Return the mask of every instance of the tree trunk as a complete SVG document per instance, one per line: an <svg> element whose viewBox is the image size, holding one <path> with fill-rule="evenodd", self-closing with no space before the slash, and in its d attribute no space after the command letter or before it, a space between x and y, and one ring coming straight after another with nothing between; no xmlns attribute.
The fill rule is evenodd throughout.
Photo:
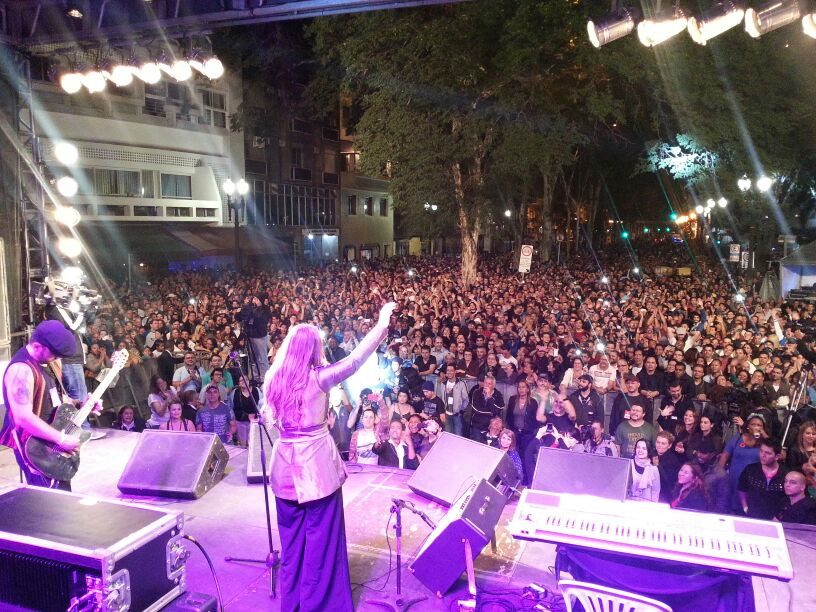
<svg viewBox="0 0 816 612"><path fill-rule="evenodd" d="M480 231L480 225L478 217L469 218L465 203L464 181L460 162L455 162L451 168L454 185L455 198L457 204L458 224L461 238L462 260L461 277L463 288L468 288L474 285L477 279L478 253L478 239Z"/></svg>
<svg viewBox="0 0 816 612"><path fill-rule="evenodd" d="M542 264L550 261L552 246L552 209L553 181L546 174L542 174L542 194L541 217L541 233L539 245L539 257Z"/></svg>

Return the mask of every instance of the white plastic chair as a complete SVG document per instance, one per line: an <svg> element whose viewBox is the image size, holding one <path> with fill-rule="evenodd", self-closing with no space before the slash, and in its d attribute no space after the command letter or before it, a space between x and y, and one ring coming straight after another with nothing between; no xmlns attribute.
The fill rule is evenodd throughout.
<svg viewBox="0 0 816 612"><path fill-rule="evenodd" d="M623 591L599 585L571 580L562 580L557 583L562 595L563 595L567 612L572 612L573 598L577 599L581 604L586 612L672 612L671 607L659 601L633 593Z"/></svg>

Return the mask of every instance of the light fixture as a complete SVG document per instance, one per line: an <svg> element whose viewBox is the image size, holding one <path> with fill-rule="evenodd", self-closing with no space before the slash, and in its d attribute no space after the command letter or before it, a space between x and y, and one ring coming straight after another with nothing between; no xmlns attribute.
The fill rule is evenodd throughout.
<svg viewBox="0 0 816 612"><path fill-rule="evenodd" d="M627 231L622 231L621 234L621 238L624 239L624 240L629 238L629 232Z"/></svg>
<svg viewBox="0 0 816 612"><path fill-rule="evenodd" d="M63 237L58 240L58 249L63 255L69 258L77 258L82 252L82 244L78 239L71 237Z"/></svg>
<svg viewBox="0 0 816 612"><path fill-rule="evenodd" d="M202 67L201 72L211 80L215 80L224 75L224 67L221 61L216 57L211 57L204 62Z"/></svg>
<svg viewBox="0 0 816 612"><path fill-rule="evenodd" d="M689 213L688 218L692 220L697 218L697 213L693 211Z"/></svg>
<svg viewBox="0 0 816 612"><path fill-rule="evenodd" d="M106 87L106 80L104 74L99 70L90 70L83 75L82 78L83 85L87 88L90 93L96 93L104 91Z"/></svg>
<svg viewBox="0 0 816 612"><path fill-rule="evenodd" d="M505 217L510 218L512 215L512 213L510 209L506 209L504 212Z"/></svg>
<svg viewBox="0 0 816 612"><path fill-rule="evenodd" d="M55 220L66 227L72 228L79 224L81 219L81 215L78 210L70 206L63 206L59 205L55 208L54 215Z"/></svg>
<svg viewBox="0 0 816 612"><path fill-rule="evenodd" d="M242 178L237 181L235 188L238 194L242 196L247 194L249 189L248 183Z"/></svg>
<svg viewBox="0 0 816 612"><path fill-rule="evenodd" d="M645 19L637 25L637 30L639 41L645 46L650 47L660 44L686 30L688 23L688 18L684 14L680 7L675 7L671 13L664 16L651 19Z"/></svg>
<svg viewBox="0 0 816 612"><path fill-rule="evenodd" d="M720 197L717 201L718 206L721 208L725 208L728 204L728 200L724 197Z"/></svg>
<svg viewBox="0 0 816 612"><path fill-rule="evenodd" d="M59 78L59 85L66 93L71 94L79 92L83 85L83 78L81 74L77 72L70 72L68 73L63 73Z"/></svg>
<svg viewBox="0 0 816 612"><path fill-rule="evenodd" d="M742 23L745 13L744 9L736 0L725 0L724 2L717 4L697 17L690 18L688 22L688 31L693 41L703 46L710 40Z"/></svg>
<svg viewBox="0 0 816 612"><path fill-rule="evenodd" d="M633 273L635 274L639 274L640 272L639 268L638 267L634 267L632 270Z"/></svg>
<svg viewBox="0 0 816 612"><path fill-rule="evenodd" d="M224 192L227 196L231 196L235 192L235 188L236 188L235 184L232 180L228 178L223 183L222 187Z"/></svg>
<svg viewBox="0 0 816 612"><path fill-rule="evenodd" d="M603 342L599 341L595 344L595 348L596 352L601 353L605 352L605 346Z"/></svg>
<svg viewBox="0 0 816 612"><path fill-rule="evenodd" d="M745 296L741 293L737 293L734 298L734 301L738 303L743 303L745 300Z"/></svg>
<svg viewBox="0 0 816 612"><path fill-rule="evenodd" d="M745 13L745 30L751 37L758 38L767 33L799 20L801 16L800 0L773 0L757 8L748 8Z"/></svg>
<svg viewBox="0 0 816 612"><path fill-rule="evenodd" d="M695 208L695 212L698 214L703 214L704 210L705 210L703 206L701 205L697 205Z"/></svg>
<svg viewBox="0 0 816 612"><path fill-rule="evenodd" d="M56 159L62 164L66 166L72 166L78 161L78 150L76 146L68 142L62 141L54 143L53 152Z"/></svg>
<svg viewBox="0 0 816 612"><path fill-rule="evenodd" d="M193 73L191 66L186 60L176 60L171 66L171 72L173 77L178 81L185 81L191 78Z"/></svg>
<svg viewBox="0 0 816 612"><path fill-rule="evenodd" d="M802 24L804 32L809 36L816 39L816 13L810 13L812 14L805 15L802 20Z"/></svg>
<svg viewBox="0 0 816 612"><path fill-rule="evenodd" d="M356 265L352 265L354 266L351 266L350 271L355 274L357 273L358 269Z"/></svg>
<svg viewBox="0 0 816 612"><path fill-rule="evenodd" d="M84 277L83 271L78 266L67 266L60 271L60 280L70 285L81 285Z"/></svg>
<svg viewBox="0 0 816 612"><path fill-rule="evenodd" d="M608 15L598 22L588 21L587 26L587 30L590 42L594 47L599 48L604 45L629 35L635 28L642 15L639 9L633 6L619 6L614 12Z"/></svg>
<svg viewBox="0 0 816 612"><path fill-rule="evenodd" d="M190 298L189 300L189 304L191 305L195 305L196 303L196 302L195 298Z"/></svg>
<svg viewBox="0 0 816 612"><path fill-rule="evenodd" d="M436 204L432 204L431 206L431 210L432 212L436 212L438 209L438 205Z"/></svg>
<svg viewBox="0 0 816 612"><path fill-rule="evenodd" d="M307 236L307 237L309 240L313 240L314 239L314 235L313 233L309 233Z"/></svg>
<svg viewBox="0 0 816 612"><path fill-rule="evenodd" d="M766 192L770 190L773 183L773 179L764 175L758 179L757 178L756 185L757 189L761 192Z"/></svg>
<svg viewBox="0 0 816 612"><path fill-rule="evenodd" d="M738 187L741 191L746 192L751 189L752 182L745 173L737 182Z"/></svg>
<svg viewBox="0 0 816 612"><path fill-rule="evenodd" d="M139 68L137 74L141 80L148 84L157 84L161 79L161 69L157 63L148 61L142 64Z"/></svg>
<svg viewBox="0 0 816 612"><path fill-rule="evenodd" d="M601 279L601 283L608 284L609 282L609 280L607 276L602 276Z"/></svg>
<svg viewBox="0 0 816 612"><path fill-rule="evenodd" d="M107 78L118 87L127 87L133 82L134 70L131 66L119 64L114 66L107 75Z"/></svg>
<svg viewBox="0 0 816 612"><path fill-rule="evenodd" d="M67 198L73 197L78 191L78 183L72 176L63 176L56 181L57 191L63 196Z"/></svg>
<svg viewBox="0 0 816 612"><path fill-rule="evenodd" d="M65 15L73 19L81 20L84 16L82 9L79 2L75 1L66 1L65 4Z"/></svg>

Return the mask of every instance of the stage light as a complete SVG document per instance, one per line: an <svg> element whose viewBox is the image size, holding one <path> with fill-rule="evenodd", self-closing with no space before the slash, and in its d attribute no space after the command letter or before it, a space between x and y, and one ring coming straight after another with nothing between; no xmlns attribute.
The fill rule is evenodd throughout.
<svg viewBox="0 0 816 612"><path fill-rule="evenodd" d="M811 13L811 14L804 16L802 20L802 24L804 32L809 36L816 39L816 13Z"/></svg>
<svg viewBox="0 0 816 612"><path fill-rule="evenodd" d="M185 81L192 77L193 72L189 63L184 60L176 60L170 67L170 74L178 81Z"/></svg>
<svg viewBox="0 0 816 612"><path fill-rule="evenodd" d="M63 176L56 181L57 191L63 196L67 198L73 197L78 191L78 183L72 176Z"/></svg>
<svg viewBox="0 0 816 612"><path fill-rule="evenodd" d="M71 237L61 237L58 242L58 249L63 255L69 258L77 258L82 252L82 244L78 239Z"/></svg>
<svg viewBox="0 0 816 612"><path fill-rule="evenodd" d="M206 60L203 64L202 73L211 80L215 80L224 75L224 67L221 61L217 57L213 57Z"/></svg>
<svg viewBox="0 0 816 612"><path fill-rule="evenodd" d="M314 235L313 233L309 233L307 236L307 237L309 240L313 240L314 239Z"/></svg>
<svg viewBox="0 0 816 612"><path fill-rule="evenodd" d="M770 0L772 1L756 8L748 8L745 13L745 30L751 37L758 38L767 33L799 20L801 16L800 0Z"/></svg>
<svg viewBox="0 0 816 612"><path fill-rule="evenodd" d="M697 213L693 211L689 213L688 218L689 219L693 220L697 218Z"/></svg>
<svg viewBox="0 0 816 612"><path fill-rule="evenodd" d="M505 217L509 218L513 215L512 214L511 210L507 209L504 212Z"/></svg>
<svg viewBox="0 0 816 612"><path fill-rule="evenodd" d="M701 205L697 205L695 208L695 212L698 214L703 214L704 210L705 210L703 206Z"/></svg>
<svg viewBox="0 0 816 612"><path fill-rule="evenodd" d="M734 0L727 0L724 2L717 4L697 17L690 18L688 22L688 31L693 41L703 46L710 40L742 23L745 13L744 9Z"/></svg>
<svg viewBox="0 0 816 612"><path fill-rule="evenodd" d="M766 192L770 190L774 180L766 176L763 176L756 180L756 185L757 189L761 192Z"/></svg>
<svg viewBox="0 0 816 612"><path fill-rule="evenodd" d="M574 352L575 357L576 356L580 356L582 355L582 351L580 349L576 348Z"/></svg>
<svg viewBox="0 0 816 612"><path fill-rule="evenodd" d="M604 343L600 341L596 343L595 348L596 352L602 353L605 352L605 347Z"/></svg>
<svg viewBox="0 0 816 612"><path fill-rule="evenodd" d="M61 141L54 144L53 151L55 158L62 164L66 166L72 166L78 161L78 150L76 146L68 142Z"/></svg>
<svg viewBox="0 0 816 612"><path fill-rule="evenodd" d="M84 277L84 273L79 267L73 266L65 266L60 273L60 280L70 285L81 285Z"/></svg>
<svg viewBox="0 0 816 612"><path fill-rule="evenodd" d="M649 233L650 229L648 227L644 227L643 229L643 233L645 234Z"/></svg>
<svg viewBox="0 0 816 612"><path fill-rule="evenodd" d="M116 65L111 70L108 77L111 82L118 87L124 87L128 86L133 82L134 74L134 68L126 65Z"/></svg>
<svg viewBox="0 0 816 612"><path fill-rule="evenodd" d="M146 62L139 67L137 74L141 80L148 84L157 84L161 79L161 70L159 66L156 62Z"/></svg>
<svg viewBox="0 0 816 612"><path fill-rule="evenodd" d="M65 15L73 19L81 20L84 16L80 2L68 0L65 4Z"/></svg>
<svg viewBox="0 0 816 612"><path fill-rule="evenodd" d="M678 218L678 214L674 212L670 213L669 217L671 221L676 221Z"/></svg>
<svg viewBox="0 0 816 612"><path fill-rule="evenodd" d="M621 238L623 238L625 240L629 238L629 233L628 231L625 231L621 232Z"/></svg>
<svg viewBox="0 0 816 612"><path fill-rule="evenodd" d="M608 300L604 300L603 302L603 306L607 308L610 306L610 302Z"/></svg>
<svg viewBox="0 0 816 612"><path fill-rule="evenodd" d="M77 93L83 87L83 78L81 74L76 72L71 72L60 75L59 80L59 85L66 93L71 94Z"/></svg>
<svg viewBox="0 0 816 612"><path fill-rule="evenodd" d="M738 187L741 191L746 192L751 189L752 182L745 173L737 182Z"/></svg>
<svg viewBox="0 0 816 612"><path fill-rule="evenodd" d="M639 274L640 272L639 268L638 267L634 267L632 270L633 273L635 274Z"/></svg>
<svg viewBox="0 0 816 612"><path fill-rule="evenodd" d="M734 301L738 303L743 303L745 300L745 296L741 293L737 293L734 298Z"/></svg>
<svg viewBox="0 0 816 612"><path fill-rule="evenodd" d="M78 210L70 206L56 206L54 213L54 219L61 224L66 226L72 228L79 224L81 219L81 215Z"/></svg>
<svg viewBox="0 0 816 612"><path fill-rule="evenodd" d="M98 70L91 70L83 75L82 79L83 83L90 93L96 93L104 91L106 87L106 80L104 74Z"/></svg>
<svg viewBox="0 0 816 612"><path fill-rule="evenodd" d="M190 298L189 300L189 304L191 305L195 305L196 303L196 302L195 298Z"/></svg>
<svg viewBox="0 0 816 612"><path fill-rule="evenodd" d="M249 189L248 183L242 178L237 181L236 186L236 190L238 194L242 196L247 194Z"/></svg>
<svg viewBox="0 0 816 612"><path fill-rule="evenodd" d="M651 47L660 44L686 30L688 23L688 19L683 13L681 9L677 8L671 13L661 18L651 19L644 19L637 27L638 38L644 46Z"/></svg>
<svg viewBox="0 0 816 612"><path fill-rule="evenodd" d="M358 269L356 265L352 265L354 266L351 266L350 271L355 274L358 272Z"/></svg>
<svg viewBox="0 0 816 612"><path fill-rule="evenodd" d="M413 269L409 269L407 273L407 274L409 277L413 277L415 273Z"/></svg>
<svg viewBox="0 0 816 612"><path fill-rule="evenodd" d="M601 283L608 284L609 282L609 280L607 276L602 276L601 279Z"/></svg>
<svg viewBox="0 0 816 612"><path fill-rule="evenodd" d="M587 24L587 29L589 40L594 47L599 48L604 45L629 35L635 28L637 23L641 18L641 14L639 9L635 7L619 7L616 11L607 16L597 23L590 20Z"/></svg>
<svg viewBox="0 0 816 612"><path fill-rule="evenodd" d="M728 205L728 201L725 197L720 197L717 201L718 206L722 208L724 208Z"/></svg>
<svg viewBox="0 0 816 612"><path fill-rule="evenodd" d="M223 182L222 187L224 192L227 196L231 196L235 191L235 183L231 179L227 179Z"/></svg>

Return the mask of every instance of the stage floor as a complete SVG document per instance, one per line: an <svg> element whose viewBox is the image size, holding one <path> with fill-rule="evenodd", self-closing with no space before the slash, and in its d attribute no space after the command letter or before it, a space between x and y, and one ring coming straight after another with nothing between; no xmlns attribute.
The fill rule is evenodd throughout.
<svg viewBox="0 0 816 612"><path fill-rule="evenodd" d="M121 495L116 485L139 435L113 431L106 438L91 442L83 449L82 466L73 483L73 491L100 497L123 499L184 511L187 532L199 540L213 559L228 612L255 612L280 609L275 599L269 598L269 574L263 565L225 563L224 556L265 559L268 550L262 486L245 484L246 450L229 447L230 461L225 479L199 500L174 500ZM393 572L383 590L390 564L385 529L392 497L414 501L437 523L445 514L446 508L411 492L406 483L411 473L389 468L363 468L354 466L343 490L351 576L356 585L367 581L371 583L354 589L355 608L365 612L389 609L371 601L395 599L396 577ZM505 528L515 509L515 501L509 502L497 527L497 546L495 554L488 545L475 562L477 588L501 594L480 594L480 603L487 610L530 608L531 602L520 599L522 589L532 581L554 590L554 546L543 543L529 543L513 540ZM816 612L816 581L809 578L816 563L816 531L804 530L787 534L796 577L790 584L773 580L753 579L758 612ZM420 518L409 512L403 512L403 601L426 597L409 608L414 611L455 610L455 601L467 595L466 580L460 579L446 597L439 599L425 588L406 568L430 530ZM216 595L209 569L200 553L190 544L192 555L187 565L187 589ZM10 450L0 451L0 484L19 481L17 466ZM272 503L273 540L279 546ZM489 600L503 600L503 605L487 606ZM393 522L389 541L394 546ZM564 609L558 604L552 610Z"/></svg>

